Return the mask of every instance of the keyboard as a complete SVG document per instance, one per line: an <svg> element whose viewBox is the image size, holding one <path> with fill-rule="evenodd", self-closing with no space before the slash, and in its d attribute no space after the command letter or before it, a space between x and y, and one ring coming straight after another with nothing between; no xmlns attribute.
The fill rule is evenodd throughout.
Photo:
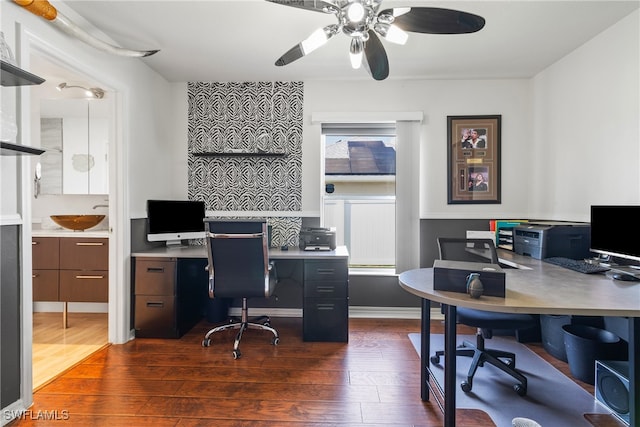
<svg viewBox="0 0 640 427"><path fill-rule="evenodd" d="M576 260L568 258L560 257L552 257L543 259L543 261L552 264L576 271L582 273L588 274L604 272L610 270L610 268L602 266L595 264L591 264L583 260Z"/></svg>

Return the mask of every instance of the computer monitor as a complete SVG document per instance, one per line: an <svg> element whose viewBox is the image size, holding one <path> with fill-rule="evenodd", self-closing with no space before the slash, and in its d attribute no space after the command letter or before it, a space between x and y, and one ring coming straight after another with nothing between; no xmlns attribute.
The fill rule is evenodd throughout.
<svg viewBox="0 0 640 427"><path fill-rule="evenodd" d="M147 200L147 240L150 242L164 241L169 246L181 244L182 240L189 239L205 238L205 227L204 223L205 213L205 203L201 201L171 200Z"/></svg>
<svg viewBox="0 0 640 427"><path fill-rule="evenodd" d="M607 257L612 257L634 261L628 264L640 264L640 228L637 223L640 216L640 205L593 205L591 209L590 223L591 227L591 251ZM619 273L639 277L640 273L639 269L630 266L622 267L613 265L612 269ZM615 262L620 263L621 259Z"/></svg>

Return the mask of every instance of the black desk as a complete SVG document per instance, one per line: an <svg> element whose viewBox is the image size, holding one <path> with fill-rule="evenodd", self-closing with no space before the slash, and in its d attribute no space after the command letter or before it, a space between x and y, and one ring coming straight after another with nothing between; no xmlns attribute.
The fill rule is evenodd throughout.
<svg viewBox="0 0 640 427"><path fill-rule="evenodd" d="M429 400L430 312L430 300L442 303L445 307L445 337L444 426L455 427L456 333L456 307L460 306L495 312L542 314L569 314L573 315L629 317L629 372L630 394L630 426L640 426L640 373L638 369L640 362L640 283L615 281L600 274L583 274L516 254L498 251L502 261L518 269L505 269L506 279L506 298L483 296L479 299L472 299L466 294L433 290L433 272L431 268L411 270L403 273L399 276L400 287L422 298L421 347L421 400Z"/></svg>
<svg viewBox="0 0 640 427"><path fill-rule="evenodd" d="M132 292L134 325L136 336L177 338L191 328L202 317L198 308L207 297L208 275L204 270L206 263L206 246L187 246L174 248L160 247L132 254ZM302 272L303 301L303 340L308 341L331 341L348 342L348 250L343 246L331 251L303 251L295 247L285 251L278 249L269 249L269 259L275 261L277 271L279 262L299 262Z"/></svg>

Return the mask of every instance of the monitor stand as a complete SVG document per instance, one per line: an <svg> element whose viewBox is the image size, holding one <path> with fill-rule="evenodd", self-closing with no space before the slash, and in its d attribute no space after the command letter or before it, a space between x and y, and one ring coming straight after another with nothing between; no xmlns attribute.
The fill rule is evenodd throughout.
<svg viewBox="0 0 640 427"><path fill-rule="evenodd" d="M187 245L183 245L183 241L179 239L175 240L167 240L166 243L166 247L170 249L179 248Z"/></svg>

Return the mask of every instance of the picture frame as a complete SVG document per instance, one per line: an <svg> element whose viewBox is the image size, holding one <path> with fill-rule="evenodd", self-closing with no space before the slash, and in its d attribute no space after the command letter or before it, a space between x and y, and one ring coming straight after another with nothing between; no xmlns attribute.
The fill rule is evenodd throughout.
<svg viewBox="0 0 640 427"><path fill-rule="evenodd" d="M447 142L448 146L447 155L448 164L447 171L447 183L448 204L501 204L501 115L474 115L472 116L447 116Z"/></svg>

